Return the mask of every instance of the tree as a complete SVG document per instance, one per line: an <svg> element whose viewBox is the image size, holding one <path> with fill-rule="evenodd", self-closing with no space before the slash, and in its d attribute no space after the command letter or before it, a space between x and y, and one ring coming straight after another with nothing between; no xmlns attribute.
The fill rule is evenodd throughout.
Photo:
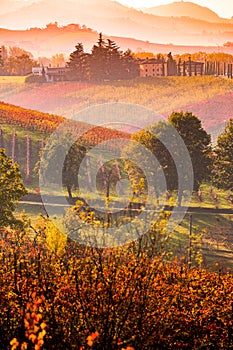
<svg viewBox="0 0 233 350"><path fill-rule="evenodd" d="M182 138L189 152L192 163L194 175L194 190L198 190L202 182L206 180L210 179L212 167L212 158L211 137L203 128L200 120L196 116L189 112L173 112L169 118L168 121L175 127Z"/></svg>
<svg viewBox="0 0 233 350"><path fill-rule="evenodd" d="M14 47L9 47L9 57L12 57L16 58L23 55L29 56L30 59L33 59L33 57L32 53L21 48L16 46L12 46Z"/></svg>
<svg viewBox="0 0 233 350"><path fill-rule="evenodd" d="M50 142L49 145L47 144L42 156L40 160L40 164L39 173L42 180L48 179L50 184L59 184L60 180L61 173L62 171L62 185L66 188L68 193L69 199L73 198L72 194L72 190L78 187L78 173L80 164L86 152L86 148L77 142L70 147L69 141L71 137L69 133L62 133L57 135L57 139ZM64 163L60 161L64 159Z"/></svg>
<svg viewBox="0 0 233 350"><path fill-rule="evenodd" d="M31 73L32 69L33 66L37 65L37 62L30 58L30 56L26 54L23 54L19 56L10 56L5 63L4 68L5 71L10 75L19 75L23 76L24 75L29 75L27 74Z"/></svg>
<svg viewBox="0 0 233 350"><path fill-rule="evenodd" d="M69 75L69 79L72 80L77 80L81 81L89 79L88 78L88 58L89 54L84 53L83 43L79 43L75 46L76 50L70 54L69 63L68 61L67 65L70 70Z"/></svg>
<svg viewBox="0 0 233 350"><path fill-rule="evenodd" d="M129 49L124 52L122 57L123 65L123 74L122 78L125 79L131 79L135 78L139 76L139 66L130 49Z"/></svg>
<svg viewBox="0 0 233 350"><path fill-rule="evenodd" d="M8 56L7 50L5 46L0 46L0 74L3 75L5 74L5 71L4 66Z"/></svg>
<svg viewBox="0 0 233 350"><path fill-rule="evenodd" d="M2 68L4 64L3 58L2 55L2 49L0 46L0 68Z"/></svg>
<svg viewBox="0 0 233 350"><path fill-rule="evenodd" d="M56 54L51 57L52 66L57 67L63 67L65 66L65 62L66 62L64 54L60 53L61 54Z"/></svg>
<svg viewBox="0 0 233 350"><path fill-rule="evenodd" d="M127 149L127 153L129 160L134 158L129 156L132 154L137 154L137 157L140 162L139 166L143 169L145 169L148 174L152 174L154 181L154 187L155 193L159 196L161 188L160 187L160 176L163 171L164 177L165 175L167 189L170 191L177 190L178 186L178 180L176 168L174 161L166 146L161 141L161 139L166 138L166 134L168 133L171 128L168 123L164 122L159 122L145 129L144 129L132 136L132 140L137 142L137 144L132 144L132 149ZM129 164L128 169L132 169L128 171L131 182L136 186L140 179L146 175L140 171L139 167L131 164ZM152 160L151 155L146 153L142 155L142 150L140 145L146 147L155 157L158 162L158 169L153 168L155 164L152 165Z"/></svg>
<svg viewBox="0 0 233 350"><path fill-rule="evenodd" d="M0 149L0 210L0 227L5 227L10 226L14 227L20 224L20 221L15 218L14 214L13 214L16 208L17 203L23 196L27 194L27 192L24 186L22 181L21 176L18 165L9 158L7 156L4 149Z"/></svg>
<svg viewBox="0 0 233 350"><path fill-rule="evenodd" d="M215 155L214 159L213 178L213 182L217 187L232 191L233 189L233 176L232 178L233 170L233 119L230 119L224 130L217 140L217 144L214 150L214 155Z"/></svg>
<svg viewBox="0 0 233 350"><path fill-rule="evenodd" d="M107 68L107 51L106 44L102 36L102 33L100 33L97 45L94 45L92 49L91 57L90 62L90 76L91 80L98 81L102 81L106 79L108 79Z"/></svg>
<svg viewBox="0 0 233 350"><path fill-rule="evenodd" d="M190 174L186 167L191 165L187 157L182 145L174 132L175 128L186 146L192 163L194 179L193 189L197 191L202 182L209 179L211 174L212 161L211 159L212 151L210 143L210 137L202 127L201 122L197 117L188 112L175 112L169 117L168 122L159 122L139 132L132 137L133 140L144 146L153 153L158 162L157 168L152 164L153 158L148 154L143 155L138 145L133 146L128 155L136 154L142 168L146 169L148 175L152 174L154 181L154 188L157 198L160 194L162 185L160 176L163 172L166 182L166 189L169 191L178 191L178 203L180 206L184 192L190 190ZM131 174L128 175L135 184L144 175L135 167L131 167ZM182 179L178 177L183 168L184 170L182 173ZM182 158L180 154L184 154Z"/></svg>
<svg viewBox="0 0 233 350"><path fill-rule="evenodd" d="M106 52L106 58L107 62L106 73L109 80L115 80L119 79L123 76L122 71L122 61L121 59L122 53L123 52L119 51L119 48L115 42L109 39L107 39Z"/></svg>
<svg viewBox="0 0 233 350"><path fill-rule="evenodd" d="M73 144L69 150L64 162L63 167L62 178L63 176L63 184L67 189L68 194L69 196L69 200L73 198L72 194L72 190L78 188L78 181L79 167L84 156L85 156L86 152L86 148L82 145L77 142Z"/></svg>

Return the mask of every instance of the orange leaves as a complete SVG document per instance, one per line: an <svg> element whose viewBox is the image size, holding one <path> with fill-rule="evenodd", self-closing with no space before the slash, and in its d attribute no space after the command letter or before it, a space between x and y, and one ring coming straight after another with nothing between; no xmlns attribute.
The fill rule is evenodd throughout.
<svg viewBox="0 0 233 350"><path fill-rule="evenodd" d="M45 297L43 295L39 296L38 297L35 291L31 295L32 301L28 303L27 304L27 311L25 314L24 322L25 330L25 335L28 340L33 344L35 345L35 350L41 350L44 343L44 338L46 334L45 327L46 329L46 323L43 321L42 323L42 315L39 311L40 307L43 303L45 301Z"/></svg>
<svg viewBox="0 0 233 350"><path fill-rule="evenodd" d="M103 348L124 350L147 349L198 348L202 346L223 349L226 343L233 348L233 341L231 337L233 301L233 274L219 275L212 272L193 268L189 269L158 259L153 261L142 252L140 257L124 247L102 250L96 248L80 247L74 243L68 244L64 254L59 259L50 253L46 246L46 240L41 239L35 247L31 241L20 245L12 245L12 251L2 238L0 247L7 247L0 256L0 271L4 281L0 286L0 318L6 338L2 349L21 350L35 350L64 349L64 343L67 349L80 349ZM14 263L14 252L20 257L18 268L18 294L15 293L14 277L11 268ZM13 328L9 329L2 315L8 315ZM18 336L19 325L24 327L24 333ZM42 252L38 258L38 251Z"/></svg>
<svg viewBox="0 0 233 350"><path fill-rule="evenodd" d="M10 342L11 348L11 350L16 350L18 349L23 350L27 350L28 348L28 344L25 342L24 341L21 345L21 347L20 344L18 340L15 338ZM20 345L20 348L19 347Z"/></svg>
<svg viewBox="0 0 233 350"><path fill-rule="evenodd" d="M31 130L36 130L42 132L48 133L53 131L58 125L64 121L63 117L52 115L47 113L43 113L36 111L26 109L12 105L1 102L0 105L0 122L8 124L18 125Z"/></svg>
<svg viewBox="0 0 233 350"><path fill-rule="evenodd" d="M99 334L97 331L93 333L87 337L87 345L91 347L93 346L95 340L99 335Z"/></svg>
<svg viewBox="0 0 233 350"><path fill-rule="evenodd" d="M57 127L65 121L64 117L27 109L12 105L6 103L0 102L0 123L9 125L17 125L30 130L48 134L52 133ZM104 141L110 140L114 139L129 139L130 135L127 133L107 128L100 127L94 126L91 128L87 127L86 123L78 122L74 124L74 128L72 132L76 135L82 135L79 140L79 141L92 146ZM113 140L111 146L112 147L119 147L119 144L115 146L114 140ZM36 191L40 191L37 188Z"/></svg>

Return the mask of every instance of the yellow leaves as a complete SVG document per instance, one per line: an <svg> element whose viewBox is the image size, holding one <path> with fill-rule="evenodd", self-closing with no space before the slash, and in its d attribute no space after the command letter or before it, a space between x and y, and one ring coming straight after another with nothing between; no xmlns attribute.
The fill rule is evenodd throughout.
<svg viewBox="0 0 233 350"><path fill-rule="evenodd" d="M15 338L11 340L10 344L11 346L11 350L16 350L19 346L20 344L16 338ZM24 341L21 345L20 350L27 350L28 348L28 344L25 342Z"/></svg>
<svg viewBox="0 0 233 350"><path fill-rule="evenodd" d="M40 326L43 331L46 327L46 326L45 322L42 322Z"/></svg>
<svg viewBox="0 0 233 350"><path fill-rule="evenodd" d="M10 345L12 346L11 349L12 350L16 350L18 348L19 344L18 340L15 338L12 340L11 339Z"/></svg>
<svg viewBox="0 0 233 350"><path fill-rule="evenodd" d="M67 239L66 235L59 230L52 222L48 221L46 225L45 233L46 237L46 241L48 249L53 252L57 255L60 256L64 253L66 245Z"/></svg>

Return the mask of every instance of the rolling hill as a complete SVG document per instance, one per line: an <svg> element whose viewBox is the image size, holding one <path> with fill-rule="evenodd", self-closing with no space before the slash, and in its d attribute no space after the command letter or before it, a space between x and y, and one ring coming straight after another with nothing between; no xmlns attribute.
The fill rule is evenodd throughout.
<svg viewBox="0 0 233 350"><path fill-rule="evenodd" d="M210 22L218 23L219 22L223 23L226 19L221 18L214 12L208 8L203 6L198 5L194 3L186 1L180 1L178 2L174 2L169 4L157 6L156 7L146 8L147 7L142 8L143 12L152 14L157 16L172 17L188 17Z"/></svg>
<svg viewBox="0 0 233 350"><path fill-rule="evenodd" d="M67 118L56 115L48 113L44 113L39 111L21 107L6 103L0 101L0 128L7 126L18 127L23 128L25 132L30 131L37 132L35 133L45 134L45 137L52 133L56 129L64 122L65 122ZM123 132L109 128L94 126L85 121L75 121L72 124L72 129L75 134L78 129L78 135L83 134L82 139L91 146L103 141L114 138L129 138L129 135Z"/></svg>
<svg viewBox="0 0 233 350"><path fill-rule="evenodd" d="M216 130L221 130L226 121L233 116L233 80L227 79L204 76L202 77L161 77L144 79L144 78L127 81L99 84L93 84L73 82L67 82L50 84L46 84L39 86L32 86L26 90L23 84L6 97L2 97L0 91L0 97L6 102L21 106L71 118L77 114L80 110L94 105L119 102L144 106L166 117L173 111L178 110L191 111L199 117L208 131L216 135ZM153 116L142 116L137 118L138 127L143 127L156 121ZM128 117L126 122L129 124L135 122ZM125 131L130 132L129 128Z"/></svg>

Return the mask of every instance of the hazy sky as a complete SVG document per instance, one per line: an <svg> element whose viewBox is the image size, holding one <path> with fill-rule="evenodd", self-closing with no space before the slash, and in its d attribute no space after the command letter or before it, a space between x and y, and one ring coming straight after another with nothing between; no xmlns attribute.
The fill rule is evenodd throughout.
<svg viewBox="0 0 233 350"><path fill-rule="evenodd" d="M216 12L219 16L223 17L230 18L233 16L233 0L188 0L191 2L196 3L200 5L208 7L212 10ZM170 3L176 1L174 0L115 0L117 1L128 6L137 7L135 8L144 7L151 7Z"/></svg>

